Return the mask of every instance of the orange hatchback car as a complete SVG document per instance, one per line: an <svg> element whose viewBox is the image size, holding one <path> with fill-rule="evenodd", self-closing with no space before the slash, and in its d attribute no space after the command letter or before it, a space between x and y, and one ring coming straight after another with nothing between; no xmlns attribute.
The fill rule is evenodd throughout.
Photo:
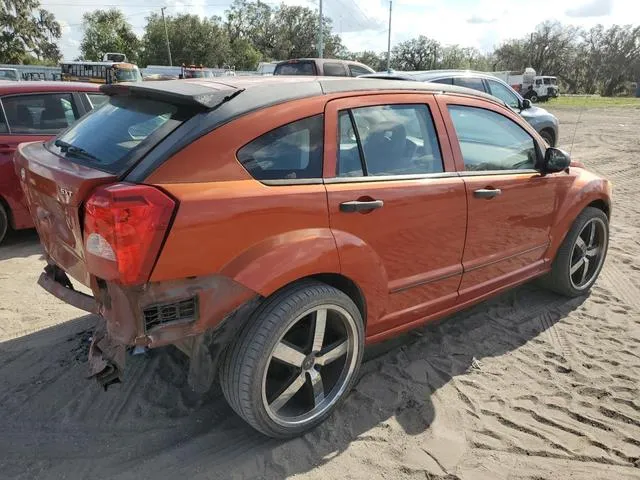
<svg viewBox="0 0 640 480"><path fill-rule="evenodd" d="M55 296L101 317L88 354L92 375L105 387L120 380L127 350L174 345L190 356L189 384L202 392L218 378L229 404L246 421L265 435L284 438L298 435L323 421L347 394L356 380L364 346L442 317L538 276L555 291L571 296L582 295L595 283L607 252L611 195L610 183L573 162L560 150L549 147L529 124L494 97L452 86L371 79L275 77L140 83L102 86L110 100L49 142L21 144L14 163L46 253L47 265L38 283ZM74 290L69 276L92 289L93 297Z"/></svg>

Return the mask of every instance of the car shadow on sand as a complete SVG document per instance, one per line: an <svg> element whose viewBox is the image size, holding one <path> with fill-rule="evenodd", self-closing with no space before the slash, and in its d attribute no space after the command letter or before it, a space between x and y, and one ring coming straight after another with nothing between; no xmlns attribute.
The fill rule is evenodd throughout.
<svg viewBox="0 0 640 480"><path fill-rule="evenodd" d="M8 232L7 236L0 245L0 261L6 260L19 257L28 257L33 255L42 254L42 248L40 244L38 235L35 229L25 229L27 230L12 231Z"/></svg>
<svg viewBox="0 0 640 480"><path fill-rule="evenodd" d="M419 435L431 428L436 416L431 396L457 376L482 373L482 360L510 353L542 334L582 304L586 297L571 299L560 297L528 284L477 306L384 343L368 348L358 384L338 410L323 424L301 438L285 441L270 440L251 429L229 408L217 386L202 397L191 392L186 384L187 361L181 353L171 348L128 358L125 382L104 392L92 381L87 381L86 350L95 318L87 316L17 339L0 343L0 411L5 412L0 421L0 471L17 478L177 478L281 478L309 471L345 451L352 443L375 436L375 428L402 428L407 435Z"/></svg>

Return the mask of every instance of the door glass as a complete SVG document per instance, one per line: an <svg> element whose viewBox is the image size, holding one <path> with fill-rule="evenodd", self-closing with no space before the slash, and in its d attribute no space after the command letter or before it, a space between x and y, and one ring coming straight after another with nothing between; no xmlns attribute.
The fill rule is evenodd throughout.
<svg viewBox="0 0 640 480"><path fill-rule="evenodd" d="M6 120L3 112L1 108L0 110L0 134L7 133L8 133L8 128Z"/></svg>
<svg viewBox="0 0 640 480"><path fill-rule="evenodd" d="M437 173L443 171L442 159L433 121L427 105L384 105L380 106L364 107L352 110L354 119L365 160L367 175L375 176ZM338 170L343 175L351 169L340 164L341 158L338 158Z"/></svg>
<svg viewBox="0 0 640 480"><path fill-rule="evenodd" d="M54 94L42 94L4 97L3 103L11 132L25 134L54 134L70 126L79 116L71 94L65 93L56 93Z"/></svg>
<svg viewBox="0 0 640 480"><path fill-rule="evenodd" d="M323 127L323 115L318 115L290 123L264 134L240 149L237 154L237 158L252 176L259 180L305 179L322 177Z"/></svg>
<svg viewBox="0 0 640 480"><path fill-rule="evenodd" d="M337 63L325 63L323 67L323 71L325 76L347 76L347 74L343 64Z"/></svg>
<svg viewBox="0 0 640 480"><path fill-rule="evenodd" d="M512 90L508 87L496 81L488 80L488 84L489 84L492 95L504 101L509 107L516 109L520 109L520 103L518 98Z"/></svg>
<svg viewBox="0 0 640 480"><path fill-rule="evenodd" d="M465 170L474 171L508 170L517 169L531 169L535 167L537 152L533 138L523 129L513 121L504 116L492 111L480 108L454 105L448 107L458 138L462 152Z"/></svg>
<svg viewBox="0 0 640 480"><path fill-rule="evenodd" d="M345 177L355 177L364 175L358 144L351 118L348 111L341 111L339 115L339 149L336 176Z"/></svg>
<svg viewBox="0 0 640 480"><path fill-rule="evenodd" d="M355 77L372 73L368 70L364 68L357 65L349 65L351 76Z"/></svg>
<svg viewBox="0 0 640 480"><path fill-rule="evenodd" d="M453 82L452 78L440 78L442 79L428 80L428 81L432 83L437 83L441 84L452 85L453 83L451 82Z"/></svg>
<svg viewBox="0 0 640 480"><path fill-rule="evenodd" d="M486 92L481 78L473 77L453 77L453 85L469 88L483 92Z"/></svg>
<svg viewBox="0 0 640 480"><path fill-rule="evenodd" d="M97 108L99 107L108 101L109 97L103 94L95 93L87 93L87 95L90 101L92 108Z"/></svg>

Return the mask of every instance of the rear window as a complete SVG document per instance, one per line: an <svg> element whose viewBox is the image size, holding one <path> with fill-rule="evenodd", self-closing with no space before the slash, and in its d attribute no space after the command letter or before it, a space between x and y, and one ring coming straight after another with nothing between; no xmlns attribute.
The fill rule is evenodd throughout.
<svg viewBox="0 0 640 480"><path fill-rule="evenodd" d="M159 101L115 96L109 98L108 102L84 117L50 143L50 148L59 150L60 154L73 161L114 174L124 173L135 159L135 152L151 148L182 122L178 118L178 107Z"/></svg>
<svg viewBox="0 0 640 480"><path fill-rule="evenodd" d="M297 62L293 63L282 64L275 67L274 75L310 75L312 76L316 74L313 62Z"/></svg>

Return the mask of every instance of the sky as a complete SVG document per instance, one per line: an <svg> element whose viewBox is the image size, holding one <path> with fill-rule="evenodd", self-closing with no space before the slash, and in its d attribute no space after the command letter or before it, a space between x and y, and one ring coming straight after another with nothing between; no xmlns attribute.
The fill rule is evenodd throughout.
<svg viewBox="0 0 640 480"><path fill-rule="evenodd" d="M444 44L455 44L474 47L486 52L491 50L505 40L521 37L534 30L535 26L545 20L554 20L587 28L600 23L606 26L617 24L640 23L640 0L538 0L532 1L494 0L393 0L391 45L423 34ZM190 13L203 16L222 15L233 0L41 0L42 7L54 13L62 27L63 33L60 44L64 59L71 60L79 55L79 46L82 39L82 14L100 8L115 7L121 9L139 37L143 34L146 16L166 5L165 14ZM334 20L334 32L340 34L347 49L354 51L373 50L379 52L386 51L389 13L389 0L323 0L323 13ZM307 6L317 10L319 0L283 0L286 4ZM278 4L279 0L267 0L266 3Z"/></svg>

